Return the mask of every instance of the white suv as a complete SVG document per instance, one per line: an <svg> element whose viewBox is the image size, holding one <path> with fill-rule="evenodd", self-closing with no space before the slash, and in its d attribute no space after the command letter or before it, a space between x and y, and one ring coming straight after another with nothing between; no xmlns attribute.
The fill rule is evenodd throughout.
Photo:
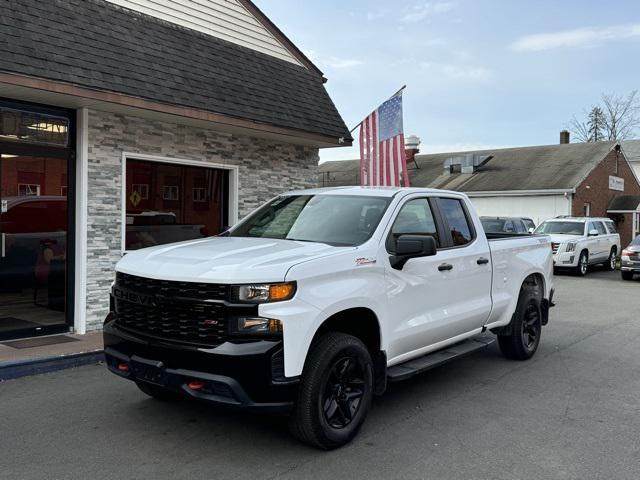
<svg viewBox="0 0 640 480"><path fill-rule="evenodd" d="M587 274L589 265L602 264L609 270L615 270L617 256L620 251L620 238L612 220L608 218L592 217L574 217L562 216L544 221L534 232L538 234L546 234L551 236L554 261L554 266L558 268L571 268L579 275L583 276Z"/></svg>

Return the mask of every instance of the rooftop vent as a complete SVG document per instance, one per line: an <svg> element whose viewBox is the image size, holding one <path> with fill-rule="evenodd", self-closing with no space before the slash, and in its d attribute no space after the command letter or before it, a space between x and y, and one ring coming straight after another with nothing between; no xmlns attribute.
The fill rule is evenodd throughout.
<svg viewBox="0 0 640 480"><path fill-rule="evenodd" d="M493 157L489 155L469 154L454 156L445 160L444 165L444 173L452 174L455 173L464 173L468 174L476 172L477 169Z"/></svg>

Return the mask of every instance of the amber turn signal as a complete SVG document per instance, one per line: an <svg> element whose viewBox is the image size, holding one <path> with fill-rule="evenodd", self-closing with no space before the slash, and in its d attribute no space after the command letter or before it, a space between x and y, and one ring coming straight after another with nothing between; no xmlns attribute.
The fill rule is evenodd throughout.
<svg viewBox="0 0 640 480"><path fill-rule="evenodd" d="M294 295L295 291L295 283L283 283L281 284L274 284L270 285L269 293L269 297L270 301L279 301L286 300L290 298Z"/></svg>

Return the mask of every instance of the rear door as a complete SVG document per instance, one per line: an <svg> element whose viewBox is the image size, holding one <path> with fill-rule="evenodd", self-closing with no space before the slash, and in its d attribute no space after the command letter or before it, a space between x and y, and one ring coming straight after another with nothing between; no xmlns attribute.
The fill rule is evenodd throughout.
<svg viewBox="0 0 640 480"><path fill-rule="evenodd" d="M485 235L474 223L463 199L459 197L442 197L437 199L438 212L444 228L444 242L446 246L442 251L439 268L446 268L442 273L441 279L449 285L449 303L447 311L451 327L451 333L462 334L483 327L491 311L491 290L492 274L489 245Z"/></svg>

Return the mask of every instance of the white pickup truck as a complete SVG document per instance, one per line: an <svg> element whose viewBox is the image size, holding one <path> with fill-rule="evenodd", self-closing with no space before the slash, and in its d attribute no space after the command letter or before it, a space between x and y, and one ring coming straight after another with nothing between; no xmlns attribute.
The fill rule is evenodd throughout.
<svg viewBox="0 0 640 480"><path fill-rule="evenodd" d="M539 345L542 326L547 323L554 290L550 240L548 236L508 234L485 235L479 219L467 197L460 193L430 189L350 187L289 192L268 202L221 236L149 248L127 254L117 265L110 312L104 324L105 353L109 370L136 383L143 392L160 399L188 396L230 406L289 413L291 432L303 442L329 450L351 441L365 420L374 394L384 393L387 383L402 380L453 359L487 347L496 338L505 357L520 360L530 359Z"/></svg>
<svg viewBox="0 0 640 480"><path fill-rule="evenodd" d="M613 221L609 218L595 217L579 217L561 216L547 220L538 226L534 233L549 235L551 237L554 266L560 269L570 269L580 276L585 276L588 272L590 265L601 264L610 271L616 270L617 256L621 249L620 238Z"/></svg>

